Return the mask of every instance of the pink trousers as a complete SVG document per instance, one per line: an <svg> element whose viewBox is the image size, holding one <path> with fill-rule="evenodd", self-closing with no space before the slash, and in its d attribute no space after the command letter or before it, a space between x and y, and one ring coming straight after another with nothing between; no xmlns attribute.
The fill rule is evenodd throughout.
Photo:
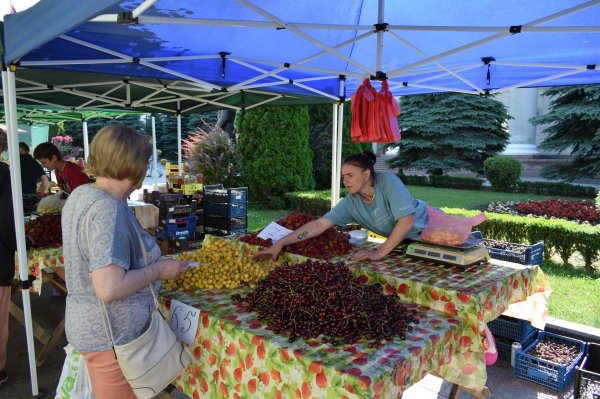
<svg viewBox="0 0 600 399"><path fill-rule="evenodd" d="M82 354L86 362L94 395L96 399L137 399L131 387L125 378L122 372L112 349L100 352L87 352Z"/></svg>

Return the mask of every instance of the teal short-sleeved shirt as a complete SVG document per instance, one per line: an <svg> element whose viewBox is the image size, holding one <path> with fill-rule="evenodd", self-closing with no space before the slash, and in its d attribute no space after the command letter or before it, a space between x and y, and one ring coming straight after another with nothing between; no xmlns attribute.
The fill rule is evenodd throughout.
<svg viewBox="0 0 600 399"><path fill-rule="evenodd" d="M356 223L382 236L389 237L398 220L413 213L414 225L407 235L407 238L415 238L427 224L428 216L425 202L412 197L400 179L392 173L386 172L377 174L375 185L375 196L373 204L365 204L358 194L349 194L324 216L334 224L342 227L348 224Z"/></svg>

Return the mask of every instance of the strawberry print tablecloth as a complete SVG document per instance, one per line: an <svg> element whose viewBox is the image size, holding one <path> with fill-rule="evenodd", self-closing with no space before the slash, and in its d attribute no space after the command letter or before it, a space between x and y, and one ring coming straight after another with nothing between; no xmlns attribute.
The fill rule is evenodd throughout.
<svg viewBox="0 0 600 399"><path fill-rule="evenodd" d="M451 362L442 366L438 374L447 380L461 386L478 390L485 386L487 376L482 338L484 323L493 320L502 314L530 321L535 327L543 329L548 315L547 302L551 289L546 277L539 266L526 266L492 259L488 262L463 268L414 259L403 254L405 247L400 248L379 261L349 261L351 254L331 261L345 261L352 271L368 284L381 283L385 293L397 293L403 301L428 307L462 319L469 327L461 336L458 344L464 349L463 353L453 357ZM307 258L297 255L281 253L292 261L301 262ZM235 245L248 246L248 244L233 239ZM376 248L377 244L369 243L365 247ZM364 245L356 249L365 249Z"/></svg>
<svg viewBox="0 0 600 399"><path fill-rule="evenodd" d="M547 300L551 290L546 277L539 266L527 266L495 260L463 268L414 259L400 253L393 253L378 261L351 261L344 257L352 271L369 284L381 283L386 293L396 292L403 301L419 304L460 318L466 322L470 327L460 341L460 345L467 348L466 352L453 358L451 362L442 367L441 376L447 380L465 387L478 389L484 386L487 376L483 353L482 335L484 323L493 320L503 313L515 317L531 321L534 326L543 330L547 316Z"/></svg>
<svg viewBox="0 0 600 399"><path fill-rule="evenodd" d="M419 322L404 340L397 339L377 347L370 347L365 343L350 345L334 345L315 340L289 342L286 338L267 330L246 309L233 303L231 295L245 293L247 289L233 290L199 290L191 294L179 292L161 292L163 307L168 308L173 298L200 309L199 327L191 349L197 360L174 382L177 387L191 398L397 398L405 388L420 380L426 373L438 370L463 349L459 343L467 327L459 317L409 303L408 308L416 311Z"/></svg>
<svg viewBox="0 0 600 399"><path fill-rule="evenodd" d="M42 283L42 270L47 268L56 266L60 267L64 267L64 260L62 250L62 246L57 247L41 248L36 249L34 248L27 250L28 264L28 274L33 275L35 279L32 284L31 291L41 295ZM16 271L15 278L19 280L19 271L18 260L16 263Z"/></svg>

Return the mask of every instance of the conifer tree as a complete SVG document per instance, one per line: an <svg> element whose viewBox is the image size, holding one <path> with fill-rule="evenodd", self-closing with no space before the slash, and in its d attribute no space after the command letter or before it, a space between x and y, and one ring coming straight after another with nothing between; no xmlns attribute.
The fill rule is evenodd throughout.
<svg viewBox="0 0 600 399"><path fill-rule="evenodd" d="M389 161L390 166L401 169L410 168L427 170L429 174L441 174L451 170L464 169L483 174L483 160L500 152L506 147L509 137L506 126L509 116L505 106L492 98L466 94L443 93L402 97L399 123L402 128L402 140L396 145L390 145L391 148L399 147L398 155Z"/></svg>
<svg viewBox="0 0 600 399"><path fill-rule="evenodd" d="M549 125L544 129L548 135L538 147L542 149L563 152L569 152L572 157L572 161L566 165L553 166L545 167L542 171L542 176L552 179L561 179L567 181L572 181L578 178L590 178L600 174L600 85L583 85L551 88L544 91L543 96L553 97L548 113L531 119L533 125Z"/></svg>
<svg viewBox="0 0 600 399"><path fill-rule="evenodd" d="M242 180L249 188L249 195L267 206L278 208L284 205L284 194L288 192L313 189L312 162L313 153L309 146L309 119L307 106L281 106L279 107L262 107L242 112L239 116L238 129L239 134L238 141L239 149L242 157L241 174Z"/></svg>
<svg viewBox="0 0 600 399"><path fill-rule="evenodd" d="M315 181L315 187L318 189L327 189L331 187L332 145L332 128L333 104L317 104L308 107L310 120L310 146L314 153L313 162L313 174ZM350 135L351 115L349 101L344 108L342 151L342 160L347 156L356 153L361 152L365 149L370 149L370 144L364 144L353 142Z"/></svg>

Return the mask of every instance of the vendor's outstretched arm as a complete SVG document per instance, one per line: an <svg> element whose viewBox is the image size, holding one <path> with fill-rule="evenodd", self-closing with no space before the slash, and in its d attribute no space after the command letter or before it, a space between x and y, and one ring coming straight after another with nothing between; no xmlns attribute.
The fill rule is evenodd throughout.
<svg viewBox="0 0 600 399"><path fill-rule="evenodd" d="M388 239L376 250L372 251L358 251L351 256L351 259L370 259L375 260L383 258L393 250L406 236L413 226L414 222L414 218L412 214L399 218Z"/></svg>
<svg viewBox="0 0 600 399"><path fill-rule="evenodd" d="M275 261L282 250L285 246L294 244L319 235L333 226L332 222L325 218L321 217L300 227L293 232L282 238L270 247L260 251L255 255L254 259L262 259L270 256Z"/></svg>

